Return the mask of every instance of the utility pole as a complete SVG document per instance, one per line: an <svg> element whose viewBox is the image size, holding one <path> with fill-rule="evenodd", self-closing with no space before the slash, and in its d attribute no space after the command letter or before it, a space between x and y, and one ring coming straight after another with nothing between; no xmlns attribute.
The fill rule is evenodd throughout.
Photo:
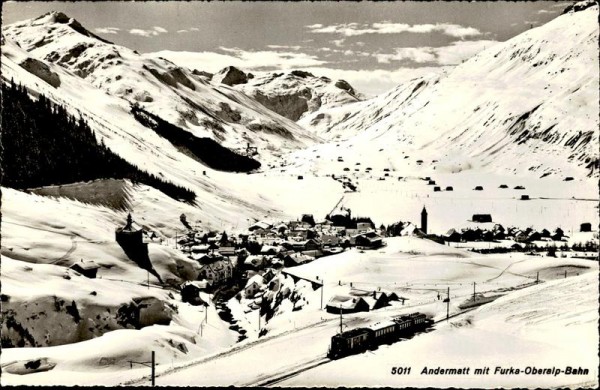
<svg viewBox="0 0 600 390"><path fill-rule="evenodd" d="M447 321L449 318L449 309L450 297L449 293L450 289L448 286L447 293Z"/></svg>
<svg viewBox="0 0 600 390"><path fill-rule="evenodd" d="M344 333L343 332L342 327L342 306L340 303L340 334Z"/></svg>
<svg viewBox="0 0 600 390"><path fill-rule="evenodd" d="M323 295L324 285L324 281L322 281L321 288L321 311L323 308Z"/></svg>
<svg viewBox="0 0 600 390"><path fill-rule="evenodd" d="M540 283L539 282L539 272L538 270L536 277L536 284Z"/></svg>
<svg viewBox="0 0 600 390"><path fill-rule="evenodd" d="M151 373L152 387L156 386L155 385L155 351L152 351L151 356Z"/></svg>
<svg viewBox="0 0 600 390"><path fill-rule="evenodd" d="M153 388L155 385L155 364L156 366L155 359L155 351L151 351L151 361L149 362L138 362L130 360L129 359L130 367L131 368L133 368L133 363L138 364L146 366L151 368L151 381Z"/></svg>
<svg viewBox="0 0 600 390"><path fill-rule="evenodd" d="M476 298L476 282L473 282L473 302L475 302Z"/></svg>
<svg viewBox="0 0 600 390"><path fill-rule="evenodd" d="M147 287L149 290L149 271L147 271Z"/></svg>
<svg viewBox="0 0 600 390"><path fill-rule="evenodd" d="M567 270L565 270L564 274L564 278L567 278Z"/></svg>
<svg viewBox="0 0 600 390"><path fill-rule="evenodd" d="M177 231L176 229L175 236L175 248L178 249L177 245L178 243L177 244L178 239L177 235Z"/></svg>

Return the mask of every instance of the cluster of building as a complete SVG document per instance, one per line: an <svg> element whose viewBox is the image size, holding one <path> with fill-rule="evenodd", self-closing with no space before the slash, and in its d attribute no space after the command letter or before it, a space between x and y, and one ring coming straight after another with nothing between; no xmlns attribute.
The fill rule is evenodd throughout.
<svg viewBox="0 0 600 390"><path fill-rule="evenodd" d="M526 244L536 241L564 241L567 237L562 229L559 227L552 231L545 229L539 231L532 228L521 229L517 227L510 227L506 228L500 224L492 222L491 214L474 214L472 220L474 226L461 229L460 231L456 229L451 229L440 237L445 241L450 242L483 241L512 240L517 243ZM582 223L580 231L587 232L591 231L591 224L587 223Z"/></svg>
<svg viewBox="0 0 600 390"><path fill-rule="evenodd" d="M187 234L177 239L177 247L192 260L196 261L200 266L197 278L201 283L196 285L198 288L207 289L225 282L232 278L236 262L239 257L244 255L244 250L236 248L237 240L230 240L225 232L221 233L213 232L205 232L189 229Z"/></svg>
<svg viewBox="0 0 600 390"><path fill-rule="evenodd" d="M247 281L244 295L253 296L259 288L265 288L275 273L284 267L292 267L306 263L323 256L339 253L350 247L358 247L362 249L378 248L384 245L380 232L376 231L373 223L367 219L351 219L349 210L342 210L340 214L331 215L327 220L316 222L312 215L306 214L299 220L274 223L259 221L250 226L247 233L230 238L226 232L205 232L189 229L186 235L177 238L177 247L191 259L198 262L201 267L197 278L206 289L217 286L231 279L237 266Z"/></svg>
<svg viewBox="0 0 600 390"><path fill-rule="evenodd" d="M288 267L301 264L322 256L338 253L349 247L358 247L362 249L372 249L384 246L382 236L383 232L375 230L374 224L370 221L349 221L349 214L340 215L335 214L323 221L315 222L312 215L304 214L301 220L282 222L274 225L266 222L258 222L249 227L249 235L244 238L251 242L258 243L261 247L260 256L276 257L282 260L284 266Z"/></svg>

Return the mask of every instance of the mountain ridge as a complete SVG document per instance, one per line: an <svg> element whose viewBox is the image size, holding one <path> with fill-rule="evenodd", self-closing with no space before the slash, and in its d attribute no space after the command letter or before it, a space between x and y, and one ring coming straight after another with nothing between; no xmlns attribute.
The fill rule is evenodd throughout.
<svg viewBox="0 0 600 390"><path fill-rule="evenodd" d="M396 151L403 150L446 161L446 169L453 170L471 165L511 172L533 171L541 175L558 173L598 176L598 28L597 21L598 9L596 5L562 15L546 24L491 47L452 69L444 75L415 79L371 100L313 112L298 121L301 125L332 141L345 141L350 149L365 149L364 144L370 144L373 151L388 145L397 145Z"/></svg>

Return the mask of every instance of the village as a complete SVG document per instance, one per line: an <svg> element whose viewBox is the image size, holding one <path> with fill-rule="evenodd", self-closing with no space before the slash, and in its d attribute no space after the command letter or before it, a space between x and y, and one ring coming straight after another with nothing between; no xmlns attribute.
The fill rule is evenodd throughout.
<svg viewBox="0 0 600 390"><path fill-rule="evenodd" d="M198 302L200 292L215 292L218 298L225 299L235 295L239 298L252 299L267 289L279 290L272 281L284 269L308 263L318 258L343 252L349 248L355 247L360 250L376 249L385 245L383 239L386 234L385 230L376 230L372 221L368 218L352 218L350 210L342 210L321 221L316 221L312 215L304 214L299 220L274 223L259 221L249 226L247 234L229 235L225 232L205 232L195 229L188 229L188 233L177 239L176 244L178 249L201 265L197 280L184 283L182 290L186 292L183 299ZM319 285L317 280L315 287Z"/></svg>
<svg viewBox="0 0 600 390"><path fill-rule="evenodd" d="M338 254L353 248L361 252L386 246L384 238L410 235L431 240L444 245L458 246L482 253L504 253L514 251L528 252L531 256L544 251L546 256L557 257L557 250L565 257L567 251L597 252L597 232L592 232L591 223L581 223L580 232L592 235L587 243L568 244L568 238L561 228L537 231L531 228L506 227L493 221L491 214L474 214L464 227L450 230L444 234L428 234L428 213L425 207L421 211L420 227L408 221L377 227L369 217L353 217L351 210L341 207L322 220L316 220L312 214L304 214L296 220L274 222L258 221L249 226L247 233L237 234L214 231L206 231L190 226L184 214L179 217L187 231L174 241L175 248L197 263L199 268L196 280L184 282L180 287L182 300L193 305L208 305L211 299L221 308L221 318L232 323L232 329L238 330L243 338L246 331L238 325L238 320L232 317L229 301L235 296L238 308L246 314L255 310L268 321L285 299L291 301L291 310L301 310L306 302L301 290L315 291L323 288L323 283L317 277L313 280L298 277L287 269L311 262L318 258ZM327 303L321 302L321 308L331 313L347 313L376 310L394 304L404 305L405 299L396 292L380 289L362 289L340 280L339 285L346 285L345 293L332 296ZM117 239L130 258L161 280L152 267L144 242L152 241L155 237L133 221L130 214L125 226L117 229ZM76 264L78 272L94 273L94 267L87 263Z"/></svg>

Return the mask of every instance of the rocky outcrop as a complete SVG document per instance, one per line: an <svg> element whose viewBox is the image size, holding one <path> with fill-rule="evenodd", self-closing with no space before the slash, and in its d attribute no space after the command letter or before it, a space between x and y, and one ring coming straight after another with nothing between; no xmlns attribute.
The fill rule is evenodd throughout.
<svg viewBox="0 0 600 390"><path fill-rule="evenodd" d="M339 80L335 83L335 87L336 87L345 91L354 96L356 93L355 91L349 83L344 80Z"/></svg>
<svg viewBox="0 0 600 390"><path fill-rule="evenodd" d="M57 89L61 85L61 81L59 75L51 70L46 64L38 60L31 58L27 58L19 64L22 68L38 77Z"/></svg>
<svg viewBox="0 0 600 390"><path fill-rule="evenodd" d="M177 88L179 83L180 84L192 90L195 90L195 86L186 76L182 69L177 67L170 70L166 72L162 72L158 70L145 65L144 64L143 68L148 71L154 76L162 82L171 87Z"/></svg>
<svg viewBox="0 0 600 390"><path fill-rule="evenodd" d="M298 120L302 115L309 110L308 102L311 98L311 91L305 88L304 90L294 93L279 95L266 95L259 91L253 96L258 102L275 112L294 121Z"/></svg>
<svg viewBox="0 0 600 390"><path fill-rule="evenodd" d="M359 100L354 89L346 81L340 80L334 83L330 79L316 76L309 72L300 70L295 70L283 73L263 73L253 79L249 79L247 83L236 87L256 100L264 106L280 115L296 122L307 113L314 112L324 105L341 105Z"/></svg>
<svg viewBox="0 0 600 390"><path fill-rule="evenodd" d="M66 300L56 296L49 296L30 302L14 299L2 304L2 347L34 347L53 346L73 343L91 339L113 330L128 328L133 329L138 329L156 324L166 325L170 323L174 310L169 304L154 297L146 297L134 298L127 302L116 302L111 306L94 303L93 297L103 293L94 291L89 295L93 298L78 301Z"/></svg>
<svg viewBox="0 0 600 390"><path fill-rule="evenodd" d="M227 122L232 123L239 123L242 117L239 111L232 109L228 103L224 102L219 102L219 110L214 113L221 119Z"/></svg>
<svg viewBox="0 0 600 390"><path fill-rule="evenodd" d="M205 71L200 71L196 69L192 70L192 72L193 75L199 76L208 80L211 80L213 76L213 74Z"/></svg>
<svg viewBox="0 0 600 390"><path fill-rule="evenodd" d="M586 0L573 4L568 5L562 13L565 14L571 12L577 12L582 11L593 6L597 4L597 0Z"/></svg>
<svg viewBox="0 0 600 390"><path fill-rule="evenodd" d="M231 86L239 84L243 84L247 83L248 79L248 75L239 69L232 66L230 66L223 69L213 76L213 81L218 82Z"/></svg>

